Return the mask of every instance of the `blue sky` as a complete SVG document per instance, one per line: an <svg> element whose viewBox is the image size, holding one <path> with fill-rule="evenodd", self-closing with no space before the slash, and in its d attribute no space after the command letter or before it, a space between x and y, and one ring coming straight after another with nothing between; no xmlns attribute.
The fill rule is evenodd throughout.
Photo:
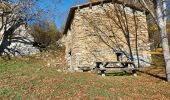
<svg viewBox="0 0 170 100"><path fill-rule="evenodd" d="M44 16L44 18L47 18L47 20L50 20L55 22L58 28L60 28L64 25L67 18L67 17L69 10L73 5L82 4L86 2L86 0L60 0L60 2L59 2L56 0L40 0L40 3L38 5L40 6L48 12L50 13L46 13Z"/></svg>
<svg viewBox="0 0 170 100"><path fill-rule="evenodd" d="M86 2L86 0L81 0L78 2L75 1L77 0L61 0L62 2L58 4L58 11L60 12L55 12L59 14L57 15L56 16L56 20L55 20L57 27L60 27L64 24L68 14L69 10L73 5L82 4Z"/></svg>
<svg viewBox="0 0 170 100"><path fill-rule="evenodd" d="M82 4L88 1L89 0L40 0L40 2L38 6L41 6L44 10L45 8L47 12L50 12L48 13L47 13L44 15L47 20L51 20L52 21L56 23L54 24L56 24L58 28L60 28L64 25L67 18L68 13L70 8L74 5ZM168 7L170 7L169 3L168 2ZM59 1L61 2L58 2Z"/></svg>

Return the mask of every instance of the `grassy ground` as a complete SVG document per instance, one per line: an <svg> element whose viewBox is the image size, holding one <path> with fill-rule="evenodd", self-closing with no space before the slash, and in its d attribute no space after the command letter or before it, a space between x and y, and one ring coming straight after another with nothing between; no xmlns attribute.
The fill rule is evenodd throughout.
<svg viewBox="0 0 170 100"><path fill-rule="evenodd" d="M138 73L138 78L131 75L127 75L116 73L118 74L109 74L109 76L104 77L91 73L75 73L61 72L57 69L63 69L63 60L60 59L63 54L57 54L52 56L48 55L48 57L39 57L39 56L34 57L16 58L9 61L0 60L0 99L9 100L7 99L22 100L44 100L48 99L53 100L60 100L58 99L65 100L102 100L106 99L115 100L143 100L147 99L168 100L170 99L170 84L169 84L163 80L165 76L163 67L155 66L145 69ZM49 56L51 58L56 59L57 64L48 64L47 60ZM47 56L47 54L43 55ZM62 60L58 62L58 60Z"/></svg>

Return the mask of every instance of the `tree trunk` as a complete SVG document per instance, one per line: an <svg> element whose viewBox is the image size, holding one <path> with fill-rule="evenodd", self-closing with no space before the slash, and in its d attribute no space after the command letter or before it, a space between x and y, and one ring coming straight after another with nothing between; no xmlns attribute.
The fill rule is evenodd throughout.
<svg viewBox="0 0 170 100"><path fill-rule="evenodd" d="M169 50L168 37L166 29L166 21L167 17L165 16L166 14L166 4L165 0L158 0L157 3L157 7L156 11L158 22L160 32L161 36L163 51L163 52L165 63L166 69L165 67L166 71L166 78L169 83L170 81L170 55Z"/></svg>
<svg viewBox="0 0 170 100"><path fill-rule="evenodd" d="M8 39L10 39L10 37L14 32L21 24L19 23L17 23L13 25L7 30L3 33L4 37L3 35L2 41L0 45L0 56L2 56L2 54L3 54L5 49L9 46L10 46L10 42L12 42Z"/></svg>
<svg viewBox="0 0 170 100"><path fill-rule="evenodd" d="M137 18L135 17L137 17L135 13L137 12L133 11L133 16L135 28L135 42L136 52L137 66L139 69L140 65L139 57L138 46L138 29Z"/></svg>

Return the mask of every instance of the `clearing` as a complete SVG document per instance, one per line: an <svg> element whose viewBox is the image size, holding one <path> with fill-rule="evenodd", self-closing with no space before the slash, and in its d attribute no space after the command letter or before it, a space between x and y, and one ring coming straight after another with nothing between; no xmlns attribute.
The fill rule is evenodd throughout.
<svg viewBox="0 0 170 100"><path fill-rule="evenodd" d="M104 77L97 75L93 73L70 73L65 71L64 64L65 64L64 57L64 53L57 53L57 51L52 53L52 52L41 55L36 55L31 57L17 58L12 58L10 61L0 60L0 99L29 100L37 100L41 99L59 100L59 99L64 100L101 100L116 99L120 100L124 99L129 100L135 99L140 100L150 99L165 100L170 100L170 84L164 81L165 76L164 73L164 68L160 62L157 66L153 66L145 69L138 72L138 77L133 76L122 72L118 72L113 74L106 74L109 76ZM162 58L161 58L157 59L159 63Z"/></svg>

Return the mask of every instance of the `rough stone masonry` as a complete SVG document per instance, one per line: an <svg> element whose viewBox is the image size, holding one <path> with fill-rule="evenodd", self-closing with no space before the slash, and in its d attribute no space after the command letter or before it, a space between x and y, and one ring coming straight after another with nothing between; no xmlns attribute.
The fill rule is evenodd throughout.
<svg viewBox="0 0 170 100"><path fill-rule="evenodd" d="M127 55L123 55L122 59L125 61L129 60L126 56L129 55L129 50L126 39L124 30L128 30L131 46L130 46L132 50L135 64L137 65L137 55L136 50L138 50L140 61L140 65L145 66L149 66L151 61L151 56L148 52L150 49L149 42L149 38L147 28L146 14L144 11L134 7L130 5L126 5L120 2L116 3L117 2L110 2L112 0L105 0L109 2L97 2L81 5L71 8L67 21L64 33L65 34L64 38L64 42L66 47L66 57L68 65L71 71L77 71L81 69L82 68L87 68L92 69L96 66L96 62L101 61L116 61L117 59L116 52L123 52ZM137 38L137 42L135 42L136 40ZM134 18L135 15L135 20Z"/></svg>

